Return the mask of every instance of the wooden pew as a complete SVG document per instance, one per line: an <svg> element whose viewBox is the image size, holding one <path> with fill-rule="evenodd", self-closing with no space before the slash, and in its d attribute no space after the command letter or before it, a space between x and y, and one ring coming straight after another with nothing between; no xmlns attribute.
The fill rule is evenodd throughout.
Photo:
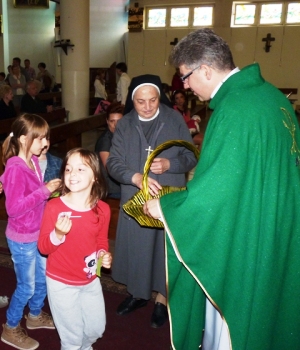
<svg viewBox="0 0 300 350"><path fill-rule="evenodd" d="M47 100L53 100L53 105L56 106L61 106L62 104L62 95L61 91L56 92L42 93L38 94L39 99L44 101Z"/></svg>
<svg viewBox="0 0 300 350"><path fill-rule="evenodd" d="M37 113L38 115L42 117L47 121L50 126L60 124L66 122L67 122L67 113L64 107L61 108L56 108L52 111L47 113Z"/></svg>
<svg viewBox="0 0 300 350"><path fill-rule="evenodd" d="M296 95L298 93L298 89L296 88L278 88L283 94L287 95L291 94L289 95Z"/></svg>
<svg viewBox="0 0 300 350"><path fill-rule="evenodd" d="M58 108L48 113L37 113L46 120L50 126L55 124L55 125L63 123L67 121L67 113L65 109L66 108ZM0 121L0 129L1 133L4 133L9 134L11 131L11 127L12 123L17 119L15 118L12 118L8 119L4 119Z"/></svg>

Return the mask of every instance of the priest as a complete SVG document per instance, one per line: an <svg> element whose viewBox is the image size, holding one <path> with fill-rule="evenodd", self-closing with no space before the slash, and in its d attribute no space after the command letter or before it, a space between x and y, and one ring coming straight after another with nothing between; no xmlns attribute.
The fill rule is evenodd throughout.
<svg viewBox="0 0 300 350"><path fill-rule="evenodd" d="M160 218L165 224L167 249L166 260L168 288L168 301L172 340L172 348L178 350L197 350L201 344L203 350L267 350L300 349L300 297L300 214L300 137L298 123L291 105L286 97L275 87L262 78L258 64L253 64L240 70L235 67L230 49L226 42L209 29L199 29L181 40L171 52L171 62L179 68L186 88L190 88L201 101L211 100L209 106L213 111L205 135L200 158L194 177L187 185L187 190L148 201L144 206L144 212L154 218Z"/></svg>

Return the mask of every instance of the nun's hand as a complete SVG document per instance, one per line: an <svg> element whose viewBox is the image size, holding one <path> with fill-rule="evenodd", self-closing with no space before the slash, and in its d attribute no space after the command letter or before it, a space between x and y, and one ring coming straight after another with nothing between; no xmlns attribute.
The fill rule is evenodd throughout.
<svg viewBox="0 0 300 350"><path fill-rule="evenodd" d="M167 171L170 167L170 162L168 159L164 158L155 158L152 163L150 167L150 171L155 174L161 174Z"/></svg>

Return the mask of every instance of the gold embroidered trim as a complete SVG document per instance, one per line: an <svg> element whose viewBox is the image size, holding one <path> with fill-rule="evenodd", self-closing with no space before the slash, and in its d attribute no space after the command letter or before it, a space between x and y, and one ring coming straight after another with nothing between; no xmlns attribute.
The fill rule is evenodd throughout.
<svg viewBox="0 0 300 350"><path fill-rule="evenodd" d="M280 108L284 115L286 119L287 120L283 120L283 122L284 126L288 129L290 134L291 134L292 140L291 154L296 153L297 155L297 159L299 159L300 155L300 151L296 141L295 132L296 134L296 127L290 114L285 108Z"/></svg>

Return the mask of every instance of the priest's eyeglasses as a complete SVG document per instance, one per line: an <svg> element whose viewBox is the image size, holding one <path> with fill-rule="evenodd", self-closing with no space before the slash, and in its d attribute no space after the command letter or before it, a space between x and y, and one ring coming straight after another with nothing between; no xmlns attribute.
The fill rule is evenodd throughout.
<svg viewBox="0 0 300 350"><path fill-rule="evenodd" d="M188 77L192 75L194 71L201 67L201 65L200 65L196 67L189 72L184 75L180 77L181 81L184 82Z"/></svg>

